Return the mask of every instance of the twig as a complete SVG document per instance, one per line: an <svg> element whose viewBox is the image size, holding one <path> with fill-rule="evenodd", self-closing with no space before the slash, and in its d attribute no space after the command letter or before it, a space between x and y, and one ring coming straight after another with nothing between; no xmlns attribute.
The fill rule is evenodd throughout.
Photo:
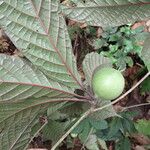
<svg viewBox="0 0 150 150"><path fill-rule="evenodd" d="M150 72L148 72L142 79L137 82L137 84L136 84L130 89L125 93L118 98L114 101L102 107L94 109L93 112L96 112L110 106L118 102L123 98L133 91L136 87L140 85L150 74Z"/></svg>
<svg viewBox="0 0 150 150"><path fill-rule="evenodd" d="M130 93L141 83L150 75L150 72L148 72L142 79L129 90L124 94L122 95L114 101L104 106L97 108L93 109L95 108L92 107L84 113L76 123L62 136L60 140L59 138L59 141L53 146L51 150L55 150L62 141L71 133L78 124L90 114L96 112L112 105L116 103L126 96Z"/></svg>
<svg viewBox="0 0 150 150"><path fill-rule="evenodd" d="M139 104L126 107L125 107L121 110L124 111L131 108L139 107L143 106L150 105L150 103L141 103L143 104Z"/></svg>
<svg viewBox="0 0 150 150"><path fill-rule="evenodd" d="M33 135L28 143L31 143L34 137L36 137L39 132L43 129L48 122L47 119L42 126L38 129L34 135ZM23 150L30 150L28 148L28 144Z"/></svg>
<svg viewBox="0 0 150 150"><path fill-rule="evenodd" d="M47 126L48 121L46 120L44 124L40 127L32 137L29 142L30 143L33 139L33 138L37 136L37 135L45 126L46 124Z"/></svg>
<svg viewBox="0 0 150 150"><path fill-rule="evenodd" d="M62 136L57 143L53 146L51 150L55 150L62 141L67 137L78 124L83 120L92 112L94 108L90 108L89 110L85 112L75 124Z"/></svg>

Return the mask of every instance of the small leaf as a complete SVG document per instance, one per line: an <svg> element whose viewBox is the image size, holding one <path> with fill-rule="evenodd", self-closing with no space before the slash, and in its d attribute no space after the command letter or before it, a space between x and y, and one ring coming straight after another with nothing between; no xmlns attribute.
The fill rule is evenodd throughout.
<svg viewBox="0 0 150 150"><path fill-rule="evenodd" d="M141 119L139 120L135 123L135 127L139 133L150 136L150 121L148 120Z"/></svg>
<svg viewBox="0 0 150 150"><path fill-rule="evenodd" d="M95 39L92 45L94 48L94 49L98 49L102 47L105 43L105 40L99 39Z"/></svg>
<svg viewBox="0 0 150 150"><path fill-rule="evenodd" d="M130 134L136 132L136 131L133 121L125 118L122 118L122 126L123 126L122 130L124 133L124 134L128 132Z"/></svg>
<svg viewBox="0 0 150 150"><path fill-rule="evenodd" d="M122 125L122 123L120 119L116 118L114 118L110 125L110 129L107 136L110 138L116 135L117 133L117 131L118 133L120 129L123 128Z"/></svg>
<svg viewBox="0 0 150 150"><path fill-rule="evenodd" d="M127 56L126 58L125 56L125 62L129 65L127 66L132 67L134 62L133 61L131 57Z"/></svg>
<svg viewBox="0 0 150 150"><path fill-rule="evenodd" d="M142 82L141 87L141 92L143 93L144 92L148 92L146 93L150 92L150 77L147 78Z"/></svg>
<svg viewBox="0 0 150 150"><path fill-rule="evenodd" d="M90 118L89 121L92 127L97 130L100 130L108 128L108 125L106 121L104 120L102 120L98 121Z"/></svg>
<svg viewBox="0 0 150 150"><path fill-rule="evenodd" d="M126 137L118 141L115 147L115 150L131 150L131 143L128 137Z"/></svg>
<svg viewBox="0 0 150 150"><path fill-rule="evenodd" d="M91 128L89 122L84 125L84 130L82 130L82 131L79 135L80 140L84 143L87 139L91 130Z"/></svg>
<svg viewBox="0 0 150 150"><path fill-rule="evenodd" d="M72 132L74 134L78 134L82 133L82 132L85 128L85 126L89 126L89 120L87 118L82 121L80 123Z"/></svg>

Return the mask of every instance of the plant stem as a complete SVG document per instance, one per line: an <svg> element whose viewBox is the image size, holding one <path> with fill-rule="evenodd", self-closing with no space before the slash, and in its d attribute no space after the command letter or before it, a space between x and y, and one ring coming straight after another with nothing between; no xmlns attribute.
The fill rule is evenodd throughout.
<svg viewBox="0 0 150 150"><path fill-rule="evenodd" d="M121 110L124 111L131 108L139 107L143 106L150 105L150 101L149 103L145 103L134 105L126 107L125 107Z"/></svg>
<svg viewBox="0 0 150 150"><path fill-rule="evenodd" d="M125 93L118 98L112 102L104 106L94 109L93 112L96 112L110 106L118 102L123 98L133 91L136 87L140 85L150 74L150 72L148 72L142 79L137 82L139 83L137 83L130 89Z"/></svg>
<svg viewBox="0 0 150 150"><path fill-rule="evenodd" d="M44 124L40 127L32 137L29 142L30 143L33 139L33 138L37 136L37 135L45 126L46 124L47 126L48 121L46 120Z"/></svg>
<svg viewBox="0 0 150 150"><path fill-rule="evenodd" d="M58 139L60 140L53 146L51 150L55 150L62 141L67 137L78 124L83 120L92 112L94 108L91 108L85 112L73 126L60 138L62 139Z"/></svg>
<svg viewBox="0 0 150 150"><path fill-rule="evenodd" d="M149 72L140 80L139 80L137 84L136 84L129 90L124 94L122 95L114 101L108 104L98 108L95 108L95 109L92 107L84 113L74 125L64 134L52 148L51 150L55 150L64 139L73 131L78 124L90 114L101 110L110 106L116 103L126 96L130 93L139 85L150 75L150 72Z"/></svg>

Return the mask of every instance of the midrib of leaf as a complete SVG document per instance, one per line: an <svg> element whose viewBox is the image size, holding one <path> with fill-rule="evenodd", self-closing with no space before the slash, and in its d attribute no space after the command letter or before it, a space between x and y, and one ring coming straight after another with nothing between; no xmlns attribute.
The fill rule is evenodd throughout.
<svg viewBox="0 0 150 150"><path fill-rule="evenodd" d="M20 85L30 87L25 89L20 92L18 90L18 95L32 89L34 87L39 87L39 89L37 92L37 90L33 93L31 94L33 95L38 92L43 89L50 89L53 91L49 91L47 94L55 91L63 93L64 95L66 94L71 96L78 96L68 88L63 86L64 85L59 85L58 84L52 81L47 79L40 71L33 67L28 64L30 62L25 61L24 63L23 59L17 57L4 55L5 54L1 54L0 57L1 61L0 66L0 70L2 74L0 76L1 89L4 85L2 84L14 84L15 86L9 90L4 92L4 94L8 94L6 93L10 92L16 88ZM22 71L21 76L20 76L17 71L22 68L20 67L25 67L24 70L19 70ZM18 81L9 81L8 77L4 77L7 75L11 78L11 77ZM33 74L28 74L27 75L27 71L33 72L31 73ZM8 61L9 63L7 64L3 61ZM15 65L17 61L18 64L19 62L18 66ZM27 82L24 82L24 80L27 80ZM13 65L10 67L8 66ZM58 86L58 88L57 89L57 84ZM66 89L66 90L63 89L67 88ZM3 95L2 93L1 97ZM30 75L30 79L29 76L29 75ZM31 78L32 76L32 80ZM58 96L58 93L57 94Z"/></svg>
<svg viewBox="0 0 150 150"><path fill-rule="evenodd" d="M40 87L45 89L49 89L53 90L64 93L65 94L67 94L79 97L81 96L74 93L68 92L62 90L56 89L52 87L44 86L36 84L29 83L19 82L8 82L4 81L0 80L0 84L1 82L2 81L2 83L9 83L13 84L22 85L34 87Z"/></svg>
<svg viewBox="0 0 150 150"><path fill-rule="evenodd" d="M40 5L39 10L37 10L33 2L31 1L33 0L28 0L30 1L36 15L41 25L41 26L43 29L49 40L49 41L52 45L54 49L59 56L62 62L65 66L68 71L68 72L73 78L79 86L83 89L83 87L76 77L74 75L71 70L68 66L64 59L63 58L60 52L59 51L59 50L55 45L52 39L49 34L49 29L46 29L46 28L39 15L39 14L43 0L41 0L41 1Z"/></svg>
<svg viewBox="0 0 150 150"><path fill-rule="evenodd" d="M57 98L77 96L78 97L83 98L85 98L74 93L74 91L68 87L47 78L38 68L33 66L30 62L25 59L14 56L9 56L2 54L0 54L0 85L1 90L0 92L1 98L0 98L2 103L2 101L13 100L20 100L25 99L29 97L34 97L38 98L44 96L50 97L52 98L57 97Z"/></svg>

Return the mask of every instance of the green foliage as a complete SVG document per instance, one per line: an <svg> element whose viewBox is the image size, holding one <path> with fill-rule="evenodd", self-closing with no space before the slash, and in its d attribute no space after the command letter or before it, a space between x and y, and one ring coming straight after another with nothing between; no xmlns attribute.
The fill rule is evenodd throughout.
<svg viewBox="0 0 150 150"><path fill-rule="evenodd" d="M125 148L125 147L130 150L131 149L130 145L130 141L129 141L128 137L131 133L135 133L136 131L134 124L132 120L133 116L137 115L135 114L137 113L131 113L125 112L120 114L120 117L115 117L109 121L108 122L108 128L103 130L97 131L97 133L96 133L98 137L106 141L112 141L112 140L116 141L116 150L124 150ZM126 145L129 144L128 146Z"/></svg>
<svg viewBox="0 0 150 150"><path fill-rule="evenodd" d="M146 93L150 92L150 77L147 77L149 78L145 79L141 85L141 93L143 93L148 92Z"/></svg>
<svg viewBox="0 0 150 150"><path fill-rule="evenodd" d="M45 140L53 139L52 140L53 144L58 141L60 137L61 139L61 137L65 132L66 129L70 122L69 121L63 122L56 121L52 120L49 120L47 125L42 129L42 134Z"/></svg>
<svg viewBox="0 0 150 150"><path fill-rule="evenodd" d="M115 150L131 150L131 143L129 138L127 137L121 139L116 143L115 148Z"/></svg>
<svg viewBox="0 0 150 150"><path fill-rule="evenodd" d="M135 127L139 133L149 136L150 136L150 121L148 120L141 119L139 120L135 123Z"/></svg>
<svg viewBox="0 0 150 150"><path fill-rule="evenodd" d="M131 56L137 54L140 58L141 56L143 46L139 44L142 43L143 43L147 36L148 36L148 32L144 32L144 27L142 26L137 28L133 30L132 31L131 26L127 25L119 28L118 27L110 28L104 28L104 32L102 34L100 40L99 38L94 41L92 45L97 49L98 53L102 53L105 56L111 59L112 63L116 65L117 68L121 69L121 70L126 68L127 65L131 67L133 66L133 60Z"/></svg>
<svg viewBox="0 0 150 150"><path fill-rule="evenodd" d="M76 25L72 25L74 26L68 26L68 32L70 36L71 40L75 39L77 33L78 34L82 33L82 31L80 27Z"/></svg>
<svg viewBox="0 0 150 150"><path fill-rule="evenodd" d="M0 28L2 28L15 45L18 50L20 51L22 58L17 54L14 56L9 56L5 54L0 54L0 149L7 150L22 150L27 149L30 140L34 137L36 132L42 130L46 138L52 138L55 134L59 137L65 130L66 124L61 122L62 116L68 121L77 120L82 113L82 109L78 109L76 103L66 103L69 101L82 101L87 102L88 99L86 93L90 93L87 87L83 87L80 74L78 72L75 56L73 55L71 41L68 32L64 16L65 15L75 20L83 22L84 21L93 26L97 25L108 26L116 26L142 19L149 18L150 11L149 6L149 0L140 3L136 2L131 3L128 1L118 1L117 6L115 2L109 3L106 1L100 2L102 1L93 0L89 2L77 1L73 0L75 7L62 6L59 0L50 0L44 1L34 0L30 1L26 0L0 0ZM90 129L101 130L107 128L106 121L95 121L88 118L83 124L79 133L81 139L86 139ZM115 111L112 106L111 106L98 113L101 118L106 118L116 115ZM99 61L93 65L86 62L87 68L84 68L85 74L91 72L88 78L90 78L94 67L106 60L104 57L100 57ZM38 117L43 115L50 120L43 130L39 124ZM75 107L70 107L78 111L78 115L68 115L69 113L69 105ZM124 41L124 46L129 45L130 49L126 48L127 54L133 46L129 40ZM147 51L143 50L142 57L147 66ZM114 42L121 35L117 34L110 38L110 42ZM86 92L81 94L73 92L77 89L87 90ZM116 51L117 46L110 46L111 51ZM122 33L128 35L128 29L123 29ZM126 125L128 130L131 128L130 121ZM117 128L114 132L121 133L121 130ZM140 54L140 49L138 46L136 53ZM97 58L95 55L93 59ZM63 101L65 103L59 103ZM102 117L100 115L102 112Z"/></svg>
<svg viewBox="0 0 150 150"><path fill-rule="evenodd" d="M105 120L101 120L97 121L91 118L87 118L83 120L72 132L74 134L78 135L81 140L82 142L83 140L83 142L87 140L89 134L92 129L96 130L100 130L105 129L108 127L107 122Z"/></svg>

